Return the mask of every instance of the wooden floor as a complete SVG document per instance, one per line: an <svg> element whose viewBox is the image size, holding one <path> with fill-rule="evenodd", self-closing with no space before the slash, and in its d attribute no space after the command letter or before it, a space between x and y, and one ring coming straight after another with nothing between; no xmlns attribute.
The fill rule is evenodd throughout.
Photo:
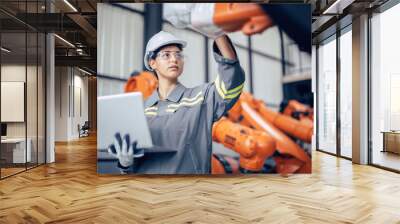
<svg viewBox="0 0 400 224"><path fill-rule="evenodd" d="M375 150L373 154L373 163L379 165L393 169L398 170L400 170L400 155L398 154L393 153L389 152L382 152L378 150Z"/></svg>
<svg viewBox="0 0 400 224"><path fill-rule="evenodd" d="M26 169L24 165L19 165L19 167L12 168L6 167L8 168L1 168L1 178L3 178L19 173L24 171L28 169L31 169L37 166L36 164L30 164L26 166Z"/></svg>
<svg viewBox="0 0 400 224"><path fill-rule="evenodd" d="M23 168L1 168L1 176L2 178L5 177L21 172L26 170L25 167Z"/></svg>
<svg viewBox="0 0 400 224"><path fill-rule="evenodd" d="M96 174L96 143L94 138L84 138L86 139L68 144L57 144L56 153L56 163L36 168L15 176L0 181L0 223L168 223L340 223L400 223L400 175L372 167L353 165L348 161L321 153L313 153L313 175L294 175L287 178L276 175L260 175L225 177L206 176L200 177L187 176L183 177L163 176L154 177L112 176L100 176Z"/></svg>

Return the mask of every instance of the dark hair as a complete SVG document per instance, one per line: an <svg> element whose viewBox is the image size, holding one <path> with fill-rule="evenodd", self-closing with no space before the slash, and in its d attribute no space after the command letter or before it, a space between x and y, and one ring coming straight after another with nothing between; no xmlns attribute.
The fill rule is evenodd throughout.
<svg viewBox="0 0 400 224"><path fill-rule="evenodd" d="M170 44L162 46L158 48L150 53L150 57L149 58L154 60L159 52L164 48L167 47L171 46L175 46L179 48L179 50L181 50L182 52L183 46L181 44L177 44L173 43L174 44Z"/></svg>

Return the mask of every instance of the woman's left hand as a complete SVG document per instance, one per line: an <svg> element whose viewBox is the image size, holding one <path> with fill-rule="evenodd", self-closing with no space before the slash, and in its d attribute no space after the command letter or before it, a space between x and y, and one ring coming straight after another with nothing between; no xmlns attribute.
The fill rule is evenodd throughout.
<svg viewBox="0 0 400 224"><path fill-rule="evenodd" d="M131 142L129 134L126 134L122 140L120 133L116 133L115 135L114 144L110 145L108 148L108 152L119 160L119 164L123 167L129 167L133 165L134 159L135 157L139 157L143 156L143 152L139 153L137 153L137 141L135 141Z"/></svg>

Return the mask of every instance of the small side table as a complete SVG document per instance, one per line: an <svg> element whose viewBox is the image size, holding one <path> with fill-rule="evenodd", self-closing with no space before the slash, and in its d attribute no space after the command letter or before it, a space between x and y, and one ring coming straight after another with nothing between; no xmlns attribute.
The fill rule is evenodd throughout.
<svg viewBox="0 0 400 224"><path fill-rule="evenodd" d="M383 133L383 151L381 152L389 152L393 153L400 154L400 131L384 131L380 132Z"/></svg>

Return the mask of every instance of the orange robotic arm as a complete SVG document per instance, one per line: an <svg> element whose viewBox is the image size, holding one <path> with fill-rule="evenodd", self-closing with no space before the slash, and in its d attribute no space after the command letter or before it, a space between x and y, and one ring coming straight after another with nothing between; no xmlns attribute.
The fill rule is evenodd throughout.
<svg viewBox="0 0 400 224"><path fill-rule="evenodd" d="M311 141L313 133L313 124L311 123L301 122L288 116L280 114L280 113L273 111L266 107L265 104L261 104L260 103L258 112L259 112L261 116L286 133L303 141L309 143L311 143Z"/></svg>
<svg viewBox="0 0 400 224"><path fill-rule="evenodd" d="M224 117L218 121L214 123L212 132L213 140L216 142L222 143L225 146L239 153L240 155L240 167L246 170L252 171L254 172L262 170L265 161L268 157L272 156L276 149L275 141L272 137L265 133L260 131L254 130L250 128L234 123L226 118Z"/></svg>
<svg viewBox="0 0 400 224"><path fill-rule="evenodd" d="M259 5L255 3L215 3L215 10L213 20L214 24L222 29L227 32L234 32L240 30L246 35L250 35L263 32L266 29L274 25L273 22L269 16L265 14L265 13Z"/></svg>
<svg viewBox="0 0 400 224"><path fill-rule="evenodd" d="M311 120L311 124L313 120L313 109L310 107L297 101L298 100L289 100L288 104L283 111L283 115L284 114L288 116L297 117L300 119L298 120L303 120L307 119ZM310 122L305 122L308 123Z"/></svg>
<svg viewBox="0 0 400 224"><path fill-rule="evenodd" d="M254 99L252 95L248 93L242 93L242 100L245 101L255 109L256 109L259 114L266 120L284 132L288 134L305 142L310 143L312 138L313 132L313 123L302 122L293 118L290 116L285 115L278 112L273 111L266 106L262 101Z"/></svg>
<svg viewBox="0 0 400 224"><path fill-rule="evenodd" d="M213 154L212 159L212 174L228 174L226 173L236 174L240 173L239 166L239 164L237 160L231 157L223 155Z"/></svg>
<svg viewBox="0 0 400 224"><path fill-rule="evenodd" d="M143 98L145 99L151 95L153 91L157 88L158 84L158 81L156 77L151 72L147 72L146 71L139 73L135 74L129 78L125 85L124 90L126 92L140 92L143 94Z"/></svg>
<svg viewBox="0 0 400 224"><path fill-rule="evenodd" d="M254 127L258 130L262 130L265 131L273 137L274 137L277 143L277 149L280 153L290 155L303 162L303 163L299 168L298 172L307 173L311 173L311 159L303 149L273 125L266 121L255 111L246 103L242 103L243 114L248 120L251 124ZM290 173L290 171L285 171L283 170L280 172L277 170L279 173Z"/></svg>
<svg viewBox="0 0 400 224"><path fill-rule="evenodd" d="M289 116L273 111L266 106L263 102L254 98L250 93L243 92L240 99L242 102L246 102L261 115L263 119L269 122L278 128L282 131L288 134L305 142L310 143L312 138L313 130L313 126L312 122L310 123L300 121L293 118ZM239 116L233 114L240 114L240 108L235 108L237 109L232 111L232 116Z"/></svg>
<svg viewBox="0 0 400 224"><path fill-rule="evenodd" d="M294 171L302 173L311 173L311 160L307 153L298 145L267 120L262 117L257 110L257 102L255 102L249 94L242 93L241 97L235 105L229 112L229 117L232 121L240 123L254 128L261 131L264 131L274 138L276 140L277 148L278 152L282 154L291 156L295 158L289 159L274 159L278 164L276 167L278 173L293 173Z"/></svg>

